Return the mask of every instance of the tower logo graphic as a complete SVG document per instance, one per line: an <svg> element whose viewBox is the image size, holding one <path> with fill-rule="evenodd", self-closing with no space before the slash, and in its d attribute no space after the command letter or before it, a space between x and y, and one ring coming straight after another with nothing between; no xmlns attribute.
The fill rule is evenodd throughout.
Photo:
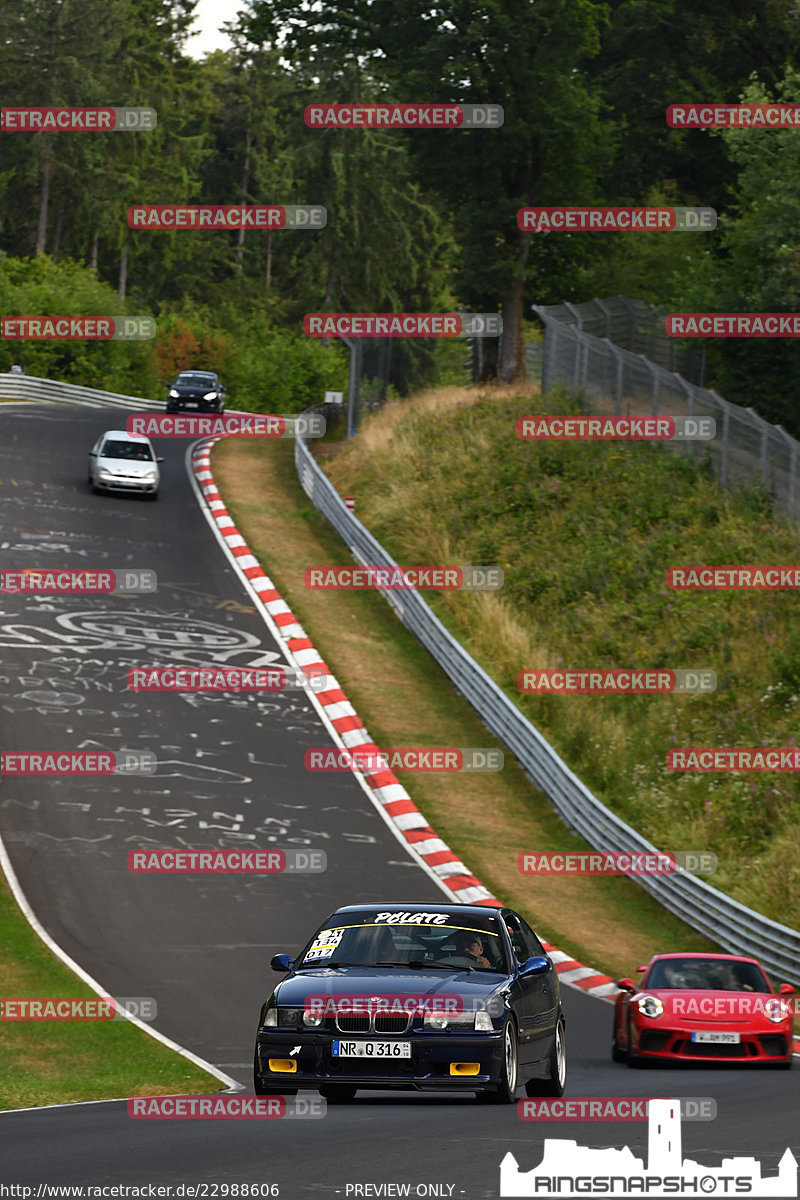
<svg viewBox="0 0 800 1200"><path fill-rule="evenodd" d="M719 1167L708 1167L682 1156L680 1105L678 1099L652 1099L649 1106L648 1151L647 1163L633 1154L629 1147L597 1149L579 1146L575 1140L545 1139L542 1160L538 1167L526 1172L521 1172L514 1157L509 1151L500 1165L500 1197L584 1197L588 1195L665 1197L740 1196L775 1198L798 1196L797 1160L789 1147L782 1155L776 1175L763 1176L760 1162L754 1157L725 1158Z"/></svg>

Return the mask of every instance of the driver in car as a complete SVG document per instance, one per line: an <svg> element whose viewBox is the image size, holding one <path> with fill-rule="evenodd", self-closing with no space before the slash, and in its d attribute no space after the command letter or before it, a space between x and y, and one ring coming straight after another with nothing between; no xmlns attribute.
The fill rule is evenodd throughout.
<svg viewBox="0 0 800 1200"><path fill-rule="evenodd" d="M456 932L455 939L458 954L468 958L476 960L478 966L489 968L491 964L484 954L484 947L482 939L476 932L468 930Z"/></svg>

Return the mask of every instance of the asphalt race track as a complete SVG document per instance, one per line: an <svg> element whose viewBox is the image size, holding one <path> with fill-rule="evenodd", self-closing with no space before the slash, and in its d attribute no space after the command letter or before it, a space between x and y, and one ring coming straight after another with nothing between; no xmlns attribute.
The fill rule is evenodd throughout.
<svg viewBox="0 0 800 1200"><path fill-rule="evenodd" d="M157 1029L251 1089L252 1052L259 1006L276 977L267 966L272 953L297 950L317 923L339 904L373 900L445 899L438 885L410 858L351 775L307 776L303 751L329 742L321 720L302 691L227 697L129 692L126 670L143 662L254 665L284 662L282 655L229 565L199 508L187 474L185 440L161 440L162 484L159 501L91 494L86 483L86 454L100 430L124 427L125 413L5 404L0 409L0 548L4 567L150 568L158 575L155 595L53 598L0 595L0 726L4 750L133 749L154 751L159 763L155 776L29 778L0 780L0 831L27 899L49 934L113 996L154 996L158 1006ZM355 1194L347 1184L444 1184L440 1196L498 1196L500 1160L510 1149L524 1170L540 1163L543 1137L574 1138L583 1146L627 1145L646 1156L647 1124L523 1123L513 1108L478 1106L469 1098L361 1092L352 1106L330 1107L323 1120L135 1121L119 1101L0 1114L0 1180L13 1184L278 1183L281 1197ZM714 1167L724 1155L755 1155L768 1174L789 1145L800 1156L796 1110L800 1072L708 1069L633 1071L609 1061L610 1005L565 987L570 1096L711 1096L719 1103L715 1122L683 1122L683 1151ZM327 872L294 876L135 876L126 867L128 850L149 847L239 847L324 849Z"/></svg>

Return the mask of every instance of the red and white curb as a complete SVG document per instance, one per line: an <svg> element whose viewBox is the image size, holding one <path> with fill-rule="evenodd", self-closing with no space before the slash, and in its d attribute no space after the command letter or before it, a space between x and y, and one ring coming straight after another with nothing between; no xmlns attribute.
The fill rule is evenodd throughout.
<svg viewBox="0 0 800 1200"><path fill-rule="evenodd" d="M216 486L210 466L210 451L217 438L196 444L192 452L191 464L196 482L234 566L246 581L281 638L290 663L302 670L314 669L314 673L326 675L325 690L312 692L342 748L356 747L379 751L351 704L298 620L263 569L235 525ZM364 775L371 797L413 853L451 894L454 902L492 906L502 905L437 835L392 771L386 770ZM562 982L601 998L610 998L620 990L610 977L578 962L548 943L543 942Z"/></svg>

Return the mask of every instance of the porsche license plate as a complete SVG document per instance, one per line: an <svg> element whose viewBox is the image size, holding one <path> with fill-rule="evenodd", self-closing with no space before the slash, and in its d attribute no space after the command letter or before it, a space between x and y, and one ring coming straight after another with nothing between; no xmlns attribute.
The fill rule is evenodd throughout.
<svg viewBox="0 0 800 1200"><path fill-rule="evenodd" d="M332 1053L334 1057L361 1057L393 1059L404 1058L411 1058L411 1042L371 1041L355 1041L333 1040Z"/></svg>
<svg viewBox="0 0 800 1200"><path fill-rule="evenodd" d="M697 1043L730 1044L739 1044L741 1040L740 1034L736 1032L710 1031L694 1031L691 1035L692 1042Z"/></svg>

